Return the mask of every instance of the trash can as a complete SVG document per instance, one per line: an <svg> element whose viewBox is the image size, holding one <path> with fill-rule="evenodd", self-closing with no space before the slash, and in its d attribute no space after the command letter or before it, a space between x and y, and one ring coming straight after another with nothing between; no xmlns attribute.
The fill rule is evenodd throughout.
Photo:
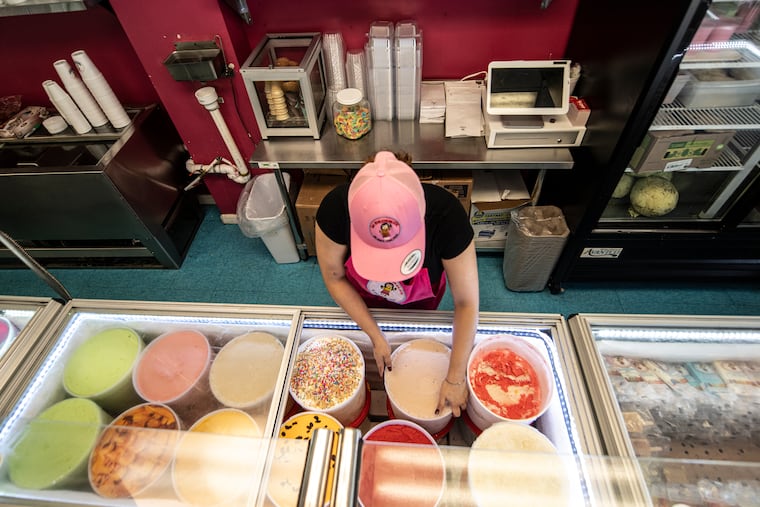
<svg viewBox="0 0 760 507"><path fill-rule="evenodd" d="M503 263L503 274L506 287L510 290L520 292L542 291L546 286L549 278L570 233L561 210L554 206L528 206L512 212L506 238Z"/></svg>
<svg viewBox="0 0 760 507"><path fill-rule="evenodd" d="M253 177L246 185L238 201L237 210L238 225L245 236L254 238L259 236L277 263L293 263L301 261L289 223L284 201L277 183L275 173L265 173ZM290 176L287 172L282 174L287 188L289 188L290 182Z"/></svg>

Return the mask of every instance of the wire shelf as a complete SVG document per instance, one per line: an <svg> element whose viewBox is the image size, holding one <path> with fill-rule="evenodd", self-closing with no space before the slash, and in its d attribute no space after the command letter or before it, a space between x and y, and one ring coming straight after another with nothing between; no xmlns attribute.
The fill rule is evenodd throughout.
<svg viewBox="0 0 760 507"><path fill-rule="evenodd" d="M709 108L686 108L677 100L672 103L661 107L649 130L671 130L680 128L713 130L718 129L749 130L760 128L760 107L757 103L750 106L719 107Z"/></svg>

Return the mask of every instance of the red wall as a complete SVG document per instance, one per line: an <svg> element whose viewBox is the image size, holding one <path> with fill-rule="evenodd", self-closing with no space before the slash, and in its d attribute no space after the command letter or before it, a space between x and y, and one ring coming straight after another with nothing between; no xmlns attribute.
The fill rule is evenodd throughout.
<svg viewBox="0 0 760 507"><path fill-rule="evenodd" d="M385 0L357 1L340 0L273 2L248 1L254 22L248 26L221 0L110 0L116 17L101 6L73 13L0 18L0 43L4 50L0 58L6 70L0 83L0 95L22 93L26 100L49 105L40 83L46 79L57 79L52 63L78 49L85 49L103 73L122 102L128 105L143 105L159 101L166 108L195 162L207 163L217 156L230 156L207 111L198 104L193 94L203 83L174 81L161 62L173 51L175 41L201 41L220 36L227 60L238 69L266 33L287 32L341 32L348 50L361 49L370 23L375 20L394 21L414 19L423 32L423 79L456 78L486 69L491 60L573 58L564 52L578 0L553 0L547 9L540 9L540 0L477 0L463 1ZM232 79L220 79L210 83L224 100L220 109L244 158L249 159L260 137L242 79L237 72ZM205 181L222 213L234 213L241 186L220 175L209 175Z"/></svg>

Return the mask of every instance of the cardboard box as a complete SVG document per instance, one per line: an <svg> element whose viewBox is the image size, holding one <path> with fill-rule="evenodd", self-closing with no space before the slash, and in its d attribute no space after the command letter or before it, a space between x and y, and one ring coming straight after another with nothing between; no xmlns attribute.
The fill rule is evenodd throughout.
<svg viewBox="0 0 760 507"><path fill-rule="evenodd" d="M734 131L714 131L699 133L692 131L650 131L635 152L630 164L633 171L637 173L643 173L680 170L688 167L697 168L703 168L712 167L733 135Z"/></svg>
<svg viewBox="0 0 760 507"><path fill-rule="evenodd" d="M315 240L315 235L316 213L322 200L327 193L335 187L348 181L348 177L344 175L326 174L318 174L306 173L296 201L296 212L297 216L308 255L312 256L316 255Z"/></svg>
<svg viewBox="0 0 760 507"><path fill-rule="evenodd" d="M519 170L474 170L473 175L473 188L471 200L470 221L475 233L476 246L481 243L505 240L510 220L511 211L520 206L530 202L531 197Z"/></svg>
<svg viewBox="0 0 760 507"><path fill-rule="evenodd" d="M471 171L443 170L418 170L417 173L423 183L428 183L443 187L458 198L468 215L470 211L471 198L473 183L473 177Z"/></svg>

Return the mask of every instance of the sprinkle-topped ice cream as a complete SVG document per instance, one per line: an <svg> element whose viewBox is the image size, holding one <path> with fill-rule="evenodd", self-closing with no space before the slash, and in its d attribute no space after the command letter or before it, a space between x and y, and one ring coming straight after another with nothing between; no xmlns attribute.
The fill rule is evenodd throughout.
<svg viewBox="0 0 760 507"><path fill-rule="evenodd" d="M350 399L362 386L364 375L364 361L359 351L347 338L335 336L312 338L298 354L290 384L291 393L300 405L311 410L325 410L336 406Z"/></svg>
<svg viewBox="0 0 760 507"><path fill-rule="evenodd" d="M486 408L492 412L504 418L516 420L528 419L537 415L541 408L542 396L536 371L526 359L510 350L503 349L489 350L470 364L469 378L473 392Z"/></svg>

